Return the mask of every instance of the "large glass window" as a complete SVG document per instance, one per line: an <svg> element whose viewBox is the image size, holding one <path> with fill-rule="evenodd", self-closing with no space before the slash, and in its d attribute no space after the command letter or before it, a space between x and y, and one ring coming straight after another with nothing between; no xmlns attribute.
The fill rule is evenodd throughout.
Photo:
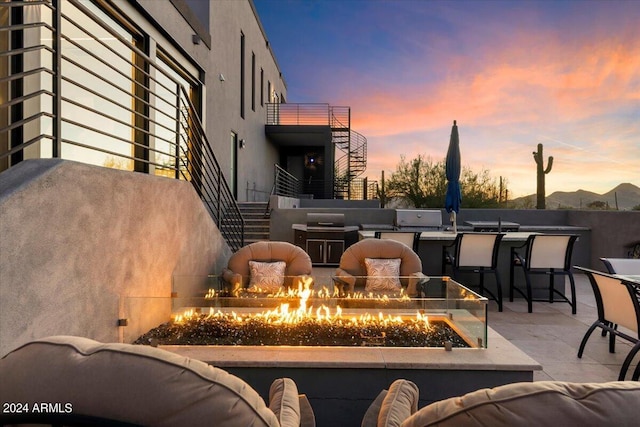
<svg viewBox="0 0 640 427"><path fill-rule="evenodd" d="M190 145L195 143L194 136L190 134L191 104L197 109L198 101L199 85L179 65L163 52L159 50L157 58L156 88L154 97L155 135L152 145L152 164L156 175L180 178L188 178L195 168L201 168L200 158L193 158L194 150L190 150Z"/></svg>
<svg viewBox="0 0 640 427"><path fill-rule="evenodd" d="M132 143L136 127L140 122L135 118L145 98L136 98L132 90L144 83L139 81L145 70L136 71L134 64L137 56L130 46L143 47L143 38L108 15L101 9L91 2L82 2L89 12L108 25L110 32L70 2L60 2L64 15L69 18L62 20L62 65L63 75L61 92L63 101L62 144L61 152L62 158L133 171L136 147ZM144 138L139 138L138 144L145 145Z"/></svg>
<svg viewBox="0 0 640 427"><path fill-rule="evenodd" d="M15 102L2 127L23 120L27 123L12 129L9 142L0 142L0 148L5 153L9 148L26 146L15 154L29 158L58 157L102 166L191 179L196 168L202 168L199 151L190 148L201 148L203 133L199 123L201 85L198 68L148 23L139 17L135 9L124 2L117 8L108 0L60 1L58 11L38 3L2 9L0 20L6 24L26 24L24 28L0 40L3 50L25 50L0 62L0 69L18 77L3 85L0 81L0 95L5 99L25 97L24 102ZM55 14L59 11L61 15L60 32L52 31ZM4 168L23 159L4 158L0 168ZM58 68L56 58L58 35L61 56Z"/></svg>

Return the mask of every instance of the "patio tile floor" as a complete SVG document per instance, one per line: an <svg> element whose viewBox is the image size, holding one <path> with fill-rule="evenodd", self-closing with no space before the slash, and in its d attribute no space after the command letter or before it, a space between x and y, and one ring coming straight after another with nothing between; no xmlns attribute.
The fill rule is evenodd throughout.
<svg viewBox="0 0 640 427"><path fill-rule="evenodd" d="M593 292L586 276L578 273L575 277L578 303L576 315L572 315L569 303L556 303L534 302L533 313L528 313L526 302L517 298L510 303L506 294L503 303L503 312L498 312L497 305L490 300L488 308L488 325L509 341L543 366L543 371L534 371L534 381L553 380L579 382L604 382L617 380L620 367L631 346L628 342L618 338L616 342L616 352L612 354L608 350L608 337L602 337L599 329L594 332L587 343L582 359L577 357L578 348L585 332L597 317L597 311ZM329 268L314 268L314 273L325 275L331 274L334 270ZM636 362L635 361L626 377L629 379Z"/></svg>
<svg viewBox="0 0 640 427"><path fill-rule="evenodd" d="M510 303L507 296L504 302L503 312L498 312L495 304L489 304L488 325L543 366L543 370L534 372L534 381L549 380L580 382L604 382L617 380L620 367L631 346L628 342L618 338L616 342L616 352L612 354L608 350L608 337L602 337L599 329L595 330L587 343L582 359L578 358L577 354L583 335L597 317L595 298L587 277L582 274L575 274L577 299L578 303L576 315L572 315L570 306L565 303L556 303L534 302L533 313L527 313L526 301L517 299Z"/></svg>

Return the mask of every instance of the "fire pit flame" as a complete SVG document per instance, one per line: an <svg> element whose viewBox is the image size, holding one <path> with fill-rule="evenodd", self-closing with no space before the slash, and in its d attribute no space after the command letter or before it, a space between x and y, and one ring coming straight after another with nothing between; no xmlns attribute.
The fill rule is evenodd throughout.
<svg viewBox="0 0 640 427"><path fill-rule="evenodd" d="M218 299L209 310L207 315L201 312L202 308L192 308L173 316L171 320L151 330L138 338L134 343L141 344L157 343L165 345L180 345L339 346L432 347L443 346L445 342L451 341L454 347L473 347L473 343L460 334L450 318L410 298L406 294L382 295L360 293L337 297L325 287L316 293L312 288L313 279L309 278L298 282L296 288L283 290L273 295L251 293L244 291L240 296L230 297L223 292L210 291L206 297ZM409 307L418 307L414 317ZM273 297L278 298L271 304L265 300ZM367 311L376 306L375 312ZM433 314L431 320L426 313Z"/></svg>
<svg viewBox="0 0 640 427"><path fill-rule="evenodd" d="M317 291L312 288L313 282L313 278L309 276L303 276L298 281L298 286L279 290L275 292L269 292L258 286L253 287L243 291L239 288L234 290L231 294L235 297L262 296L268 298L303 298L306 300L311 297L322 299L329 299L340 298L346 300L375 300L385 302L393 300L402 301L410 301L411 299L405 292L403 288L398 291L398 296L392 297L386 294L376 294L372 292L355 292L340 296L340 290L335 286L332 292L325 285ZM210 288L205 295L205 299L213 299L222 295L220 292Z"/></svg>
<svg viewBox="0 0 640 427"><path fill-rule="evenodd" d="M278 325L283 324L297 324L312 321L316 323L329 322L327 323L346 322L356 325L364 326L372 324L384 325L401 324L406 321L400 316L386 315L382 312L378 312L377 316L367 313L351 317L350 320L343 319L341 306L337 305L334 313L324 304L315 310L314 316L314 306L308 306L309 298L314 294L311 288L312 278L307 278L299 283L297 290L290 289L279 294L292 298L298 298L298 309L292 310L290 303L282 303L274 309L259 313L239 315L233 310L230 315L210 308L208 318L226 318L238 323L243 323L252 319L260 319L266 323ZM174 323L182 324L195 319L200 315L194 309L190 309L181 314L175 316ZM418 310L415 324L425 329L429 328L428 316L421 314ZM353 298L359 299L370 298L379 298L383 301L388 301L389 297L385 295L381 296L354 294ZM323 287L322 295L329 295L327 290Z"/></svg>

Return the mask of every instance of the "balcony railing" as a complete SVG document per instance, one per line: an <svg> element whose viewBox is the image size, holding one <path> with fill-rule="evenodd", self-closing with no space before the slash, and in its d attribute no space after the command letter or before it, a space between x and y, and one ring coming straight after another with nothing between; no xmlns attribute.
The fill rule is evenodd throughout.
<svg viewBox="0 0 640 427"><path fill-rule="evenodd" d="M189 181L197 192L231 248L235 250L243 246L244 220L204 131L196 109L189 96L190 90L155 58L149 56L102 19L84 2L76 0L37 0L33 1L0 2L0 40L4 41L0 57L8 66L7 75L0 76L0 94L2 98L0 128L0 172L28 158L62 158Z"/></svg>
<svg viewBox="0 0 640 427"><path fill-rule="evenodd" d="M350 118L349 117L350 111L349 107L333 106L323 103L311 103L293 104L269 103L267 106L267 125L308 125L327 126L345 128L349 127Z"/></svg>

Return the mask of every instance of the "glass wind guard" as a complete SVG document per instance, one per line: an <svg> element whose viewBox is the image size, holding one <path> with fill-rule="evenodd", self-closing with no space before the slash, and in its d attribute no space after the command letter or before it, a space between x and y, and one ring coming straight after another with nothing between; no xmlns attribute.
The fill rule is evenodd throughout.
<svg viewBox="0 0 640 427"><path fill-rule="evenodd" d="M123 307L124 323L122 337L123 341L147 344L246 345L358 345L412 347L420 346L447 347L447 338L428 338L405 337L399 330L420 329L427 323L431 329L445 328L455 332L454 347L487 348L486 310L488 300L447 277L421 277L417 284L421 297L409 297L405 291L367 292L357 287L353 293L341 293L333 276L286 277L291 286L272 293L263 288L237 287L224 281L221 276L207 276L174 276L172 296L163 297L125 297ZM275 278L264 278L263 284L278 282ZM317 332L327 336L323 338L309 337ZM174 336L170 338L171 333L182 336L184 343ZM400 282L416 279L402 276ZM233 342L232 336L238 336L240 342ZM287 334L296 336L290 343ZM258 325L262 322L270 326ZM395 323L395 328L388 325Z"/></svg>

